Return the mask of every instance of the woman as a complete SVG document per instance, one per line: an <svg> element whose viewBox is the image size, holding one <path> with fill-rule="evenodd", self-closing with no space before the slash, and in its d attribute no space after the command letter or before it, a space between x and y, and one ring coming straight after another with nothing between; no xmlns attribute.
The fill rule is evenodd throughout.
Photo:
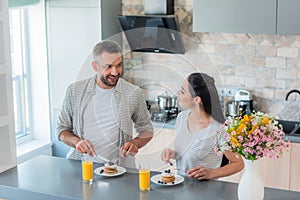
<svg viewBox="0 0 300 200"><path fill-rule="evenodd" d="M187 109L179 114L176 121L176 131L175 150L166 149L161 153L161 159L167 163L171 159L177 159L178 174L184 175L201 180L206 179L213 179L231 175L243 169L244 165L242 158L239 154L226 150L225 142L216 138L216 133L222 129L222 124L225 120L223 116L216 88L215 87L213 78L203 73L193 73L187 78L178 94L179 103L182 109ZM229 160L229 164L221 167L222 158L215 153L214 148L217 142L224 149L226 158Z"/></svg>

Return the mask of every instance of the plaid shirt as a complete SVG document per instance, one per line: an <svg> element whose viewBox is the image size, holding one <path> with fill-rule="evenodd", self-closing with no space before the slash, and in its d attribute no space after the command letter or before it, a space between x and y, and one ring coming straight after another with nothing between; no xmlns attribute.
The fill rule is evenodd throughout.
<svg viewBox="0 0 300 200"><path fill-rule="evenodd" d="M120 77L114 91L114 92L120 117L120 127L119 131L120 139L119 147L133 138L133 124L137 133L141 135L143 131L151 131L153 134L153 126L150 119L150 115L147 109L142 89L129 83ZM63 130L68 130L78 137L83 138L82 134L83 130L83 115L86 108L92 97L96 92L96 75L95 77L77 82L70 85L67 89L66 93L57 124L57 137ZM135 167L135 162L134 157L129 156L126 158L120 160L120 164L127 167ZM81 154L72 147L71 148L67 155L67 158L81 160Z"/></svg>

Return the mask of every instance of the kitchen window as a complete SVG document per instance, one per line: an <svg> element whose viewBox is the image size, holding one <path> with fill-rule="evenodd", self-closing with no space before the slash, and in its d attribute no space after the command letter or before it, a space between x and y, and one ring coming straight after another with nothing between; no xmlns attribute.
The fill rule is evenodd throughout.
<svg viewBox="0 0 300 200"><path fill-rule="evenodd" d="M51 143L50 126L51 125L49 107L50 103L49 96L48 75L47 54L45 6L45 1L41 0L29 5L19 5L9 8L10 26L10 39L11 57L14 105L15 128L17 145L17 152L18 158L24 154L27 150L30 151L43 144L47 144Z"/></svg>
<svg viewBox="0 0 300 200"><path fill-rule="evenodd" d="M16 138L24 140L25 138L30 140L30 119L29 114L30 110L29 95L30 91L28 86L29 86L28 72L30 69L29 57L30 51L29 52L28 33L28 24L26 23L27 15L27 11L26 7L24 8L14 8L9 10L10 18L11 57L12 73L13 88L14 102L13 101L14 108L15 126Z"/></svg>

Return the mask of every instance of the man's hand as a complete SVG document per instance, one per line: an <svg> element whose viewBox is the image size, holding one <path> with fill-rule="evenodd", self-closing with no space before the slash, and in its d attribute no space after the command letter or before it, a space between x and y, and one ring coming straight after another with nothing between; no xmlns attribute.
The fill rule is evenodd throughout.
<svg viewBox="0 0 300 200"><path fill-rule="evenodd" d="M138 152L138 146L134 143L130 141L128 142L127 142L120 148L120 152L119 153L121 158L124 158L128 156L128 155L135 156Z"/></svg>
<svg viewBox="0 0 300 200"><path fill-rule="evenodd" d="M90 140L81 140L77 142L75 146L76 150L80 153L82 154L85 153L90 155L94 155L96 154L93 146L89 141Z"/></svg>

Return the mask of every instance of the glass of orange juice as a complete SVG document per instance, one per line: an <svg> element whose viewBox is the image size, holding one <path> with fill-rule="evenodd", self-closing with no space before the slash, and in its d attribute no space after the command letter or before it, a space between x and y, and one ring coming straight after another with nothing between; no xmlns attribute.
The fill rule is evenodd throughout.
<svg viewBox="0 0 300 200"><path fill-rule="evenodd" d="M87 154L82 154L82 177L84 182L91 183L93 182L93 161L91 156Z"/></svg>
<svg viewBox="0 0 300 200"><path fill-rule="evenodd" d="M149 191L150 189L150 171L148 167L148 169L142 168L144 169L139 169L139 186L141 191Z"/></svg>

